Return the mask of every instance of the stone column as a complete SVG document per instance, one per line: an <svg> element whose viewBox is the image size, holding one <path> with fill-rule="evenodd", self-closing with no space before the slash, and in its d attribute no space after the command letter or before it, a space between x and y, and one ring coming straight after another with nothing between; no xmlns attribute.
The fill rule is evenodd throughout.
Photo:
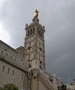
<svg viewBox="0 0 75 90"><path fill-rule="evenodd" d="M38 90L38 77L33 77L31 80L31 89L29 90Z"/></svg>
<svg viewBox="0 0 75 90"><path fill-rule="evenodd" d="M53 77L53 85L55 89L56 90L58 90L57 87L56 75L54 72Z"/></svg>
<svg viewBox="0 0 75 90"><path fill-rule="evenodd" d="M58 79L58 86L62 86L62 80L60 76Z"/></svg>
<svg viewBox="0 0 75 90"><path fill-rule="evenodd" d="M29 72L30 84L30 90L38 90L38 76L39 70L37 69L33 69Z"/></svg>

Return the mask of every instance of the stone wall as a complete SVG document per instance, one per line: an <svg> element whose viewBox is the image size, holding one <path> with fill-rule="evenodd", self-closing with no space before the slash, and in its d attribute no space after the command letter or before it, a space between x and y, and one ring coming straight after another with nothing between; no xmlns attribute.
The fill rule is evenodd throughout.
<svg viewBox="0 0 75 90"><path fill-rule="evenodd" d="M24 83L24 79L27 77L27 73L26 73L22 71L17 68L16 68L11 65L0 60L0 86L4 86L2 85L9 83L13 83L19 87L21 89L22 89L24 84L25 84L27 85L27 81L28 83L27 78L25 83Z"/></svg>
<svg viewBox="0 0 75 90"><path fill-rule="evenodd" d="M27 72L29 64L25 59L25 58L20 57L15 49L14 49L8 45L1 41L0 42L0 86L2 86L7 83L13 83L17 85L21 90L23 87L27 89L25 90L27 90L28 80Z"/></svg>
<svg viewBox="0 0 75 90"><path fill-rule="evenodd" d="M16 67L18 67L18 68L23 70L26 71L28 70L29 63L27 63L29 62L24 59L26 58L21 58L17 53L17 51L6 44L4 42L0 41L0 59L3 61L13 65Z"/></svg>

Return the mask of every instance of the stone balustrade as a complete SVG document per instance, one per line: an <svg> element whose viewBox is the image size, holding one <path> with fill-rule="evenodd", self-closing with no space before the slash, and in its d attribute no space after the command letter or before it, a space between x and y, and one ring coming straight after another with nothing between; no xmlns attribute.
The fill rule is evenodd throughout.
<svg viewBox="0 0 75 90"><path fill-rule="evenodd" d="M40 72L38 75L40 82L45 86L46 90L54 90L54 88L52 84L49 80L45 75L43 72Z"/></svg>

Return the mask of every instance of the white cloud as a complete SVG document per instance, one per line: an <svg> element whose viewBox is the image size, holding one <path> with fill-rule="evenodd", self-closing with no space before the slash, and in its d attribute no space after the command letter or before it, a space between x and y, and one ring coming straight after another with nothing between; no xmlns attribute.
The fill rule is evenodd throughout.
<svg viewBox="0 0 75 90"><path fill-rule="evenodd" d="M0 0L0 8L2 6L5 0Z"/></svg>
<svg viewBox="0 0 75 90"><path fill-rule="evenodd" d="M0 22L0 40L1 40L8 43L10 42L10 36L8 32L4 29L2 24Z"/></svg>

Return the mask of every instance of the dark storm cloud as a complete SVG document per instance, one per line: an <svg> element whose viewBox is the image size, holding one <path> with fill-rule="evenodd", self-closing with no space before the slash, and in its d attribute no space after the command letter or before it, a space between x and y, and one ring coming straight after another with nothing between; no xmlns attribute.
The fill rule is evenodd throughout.
<svg viewBox="0 0 75 90"><path fill-rule="evenodd" d="M68 82L68 74L70 79L71 79L71 81L75 78L75 74L74 70L75 64L74 66L75 62L75 16L74 18L75 12L75 2L72 3L72 1L70 5L67 5L67 3L65 4L65 8L63 8L61 9L61 13L59 17L57 17L57 21L54 22L57 22L52 29L54 30L52 30L50 29L47 41L46 40L46 44L48 42L48 38L50 43L49 42L46 46L47 51L46 55L47 63L47 69L51 71L52 72L56 72L61 76L62 76L65 82ZM51 25L53 26L52 23ZM60 22L59 20L60 18ZM49 59L50 57L50 61Z"/></svg>
<svg viewBox="0 0 75 90"><path fill-rule="evenodd" d="M74 69L75 67L75 39L74 41L75 37L75 0L41 0L42 1L38 0L21 0L10 0L12 1L5 0L5 1L0 9L0 18L1 22L8 33L10 34L11 38L10 42L8 44L12 45L11 46L16 48L17 47L24 44L24 40L25 32L24 27L25 29L25 24L28 23L28 24L31 23L32 17L33 19L34 11L36 8L38 9L40 13L39 14L40 23L45 26L46 30L45 36L46 44L46 49L45 47L46 53L46 62L47 72L48 70L51 74L52 73L56 72L58 76L60 76L62 77L64 82L68 82L68 73L72 81L75 75Z"/></svg>

